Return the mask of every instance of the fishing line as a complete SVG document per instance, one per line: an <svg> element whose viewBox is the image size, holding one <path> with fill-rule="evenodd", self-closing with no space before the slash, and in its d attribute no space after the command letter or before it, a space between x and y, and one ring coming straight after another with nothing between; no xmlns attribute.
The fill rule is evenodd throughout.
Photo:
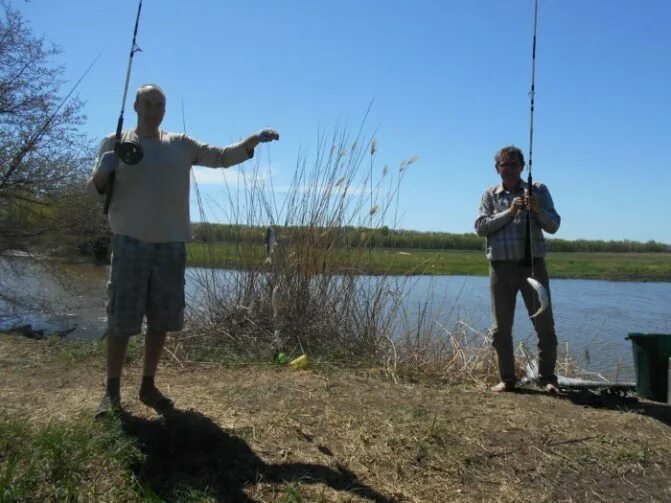
<svg viewBox="0 0 671 503"><path fill-rule="evenodd" d="M195 174L193 165L191 168L191 181L196 198L201 225L205 231L203 234L205 238L205 241L210 241L210 236L209 225L206 220L206 216L198 183ZM182 98L181 109L183 128L183 132L186 136L187 132L185 118L184 102Z"/></svg>
<svg viewBox="0 0 671 503"><path fill-rule="evenodd" d="M141 49L136 43L136 39L143 0L139 0L128 64L122 101L120 115L118 119L115 137L116 141L114 147L114 151L123 162L129 165L133 165L137 164L142 160L143 154L143 150L138 141L121 141L125 107L133 59L136 52L141 51ZM104 207L104 214L108 214L114 183L114 171L110 176L107 186Z"/></svg>
<svg viewBox="0 0 671 503"><path fill-rule="evenodd" d="M208 264L214 264L213 235L210 224L207 222L204 207L195 173L195 169L192 165L190 169L191 182L196 198L200 218L201 234L204 245L204 249L207 255ZM202 271L194 274L199 277L200 286L204 288L206 292L206 302L210 304L215 291L216 281L215 269L212 267L207 267ZM183 133L187 136L187 131L185 117L184 101L182 98L181 103L181 113L182 117Z"/></svg>

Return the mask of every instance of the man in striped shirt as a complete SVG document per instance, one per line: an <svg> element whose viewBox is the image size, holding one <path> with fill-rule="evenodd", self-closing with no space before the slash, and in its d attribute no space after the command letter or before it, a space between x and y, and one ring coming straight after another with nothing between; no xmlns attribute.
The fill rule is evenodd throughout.
<svg viewBox="0 0 671 503"><path fill-rule="evenodd" d="M490 283L494 320L492 329L493 345L497 353L501 381L491 389L497 392L514 390L516 379L515 374L512 330L517 293L521 291L523 299L530 315L537 309L534 291L526 280L532 274L532 267L524 265L527 212L531 212L533 270L535 278L546 288L550 297L549 281L545 261L545 245L543 231L553 234L560 228L560 217L556 211L548 188L539 182L534 183L532 196L528 195L527 184L520 178L525 164L523 153L517 147L507 146L498 151L495 157L495 168L501 179L501 183L487 189L483 194L475 229L479 236L486 237L486 255L490 262ZM551 305L533 321L538 338L540 384L550 391L556 390L555 362L557 342Z"/></svg>

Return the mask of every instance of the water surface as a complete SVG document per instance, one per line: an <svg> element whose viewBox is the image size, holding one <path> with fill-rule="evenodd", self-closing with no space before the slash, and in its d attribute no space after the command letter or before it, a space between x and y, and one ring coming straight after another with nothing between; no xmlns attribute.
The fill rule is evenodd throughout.
<svg viewBox="0 0 671 503"><path fill-rule="evenodd" d="M569 350L584 368L613 376L619 366L619 379L633 379L633 368L630 343L624 339L631 332L652 332L671 333L671 283L623 282L588 280L551 280L551 286L556 328L560 343ZM11 308L0 297L0 328L25 324L47 331L78 327L69 337L83 339L101 337L105 323L105 286L109 272L108 267L85 264L67 266L54 276L51 271L30 260L17 258L0 262L0 292L17 291L20 304ZM488 278L465 276L419 276L410 278L386 277L387 284L393 289L395 284L402 293L402 304L412 318L425 304L435 327L449 329L459 320L463 320L476 330L485 330L491 326L492 320ZM515 342L525 341L535 347L535 337L522 300L518 295L514 332ZM190 267L187 272L187 296L196 304L199 292L198 278L206 270ZM241 272L218 270L213 272L223 285ZM375 284L381 277L360 277L359 281Z"/></svg>

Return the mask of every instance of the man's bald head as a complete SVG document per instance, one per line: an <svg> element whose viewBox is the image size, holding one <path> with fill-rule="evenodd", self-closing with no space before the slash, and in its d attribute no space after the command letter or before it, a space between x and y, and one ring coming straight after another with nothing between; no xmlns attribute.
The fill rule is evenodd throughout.
<svg viewBox="0 0 671 503"><path fill-rule="evenodd" d="M164 103L166 99L166 95L161 87L155 84L143 84L137 89L136 93L136 97L135 101L137 102L140 98L142 94L150 92L153 93L158 93L163 97Z"/></svg>
<svg viewBox="0 0 671 503"><path fill-rule="evenodd" d="M147 84L138 88L134 105L134 109L138 116L138 130L145 136L154 136L158 135L158 129L163 119L165 112L166 97L164 91L158 86L154 84Z"/></svg>

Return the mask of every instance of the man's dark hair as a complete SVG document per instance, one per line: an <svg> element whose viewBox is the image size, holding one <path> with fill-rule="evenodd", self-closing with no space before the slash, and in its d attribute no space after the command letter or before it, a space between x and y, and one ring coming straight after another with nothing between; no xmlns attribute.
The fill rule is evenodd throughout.
<svg viewBox="0 0 671 503"><path fill-rule="evenodd" d="M524 154L518 147L512 146L507 146L500 149L495 156L495 164L498 165L500 161L504 158L512 157L516 157L523 167L525 165Z"/></svg>

